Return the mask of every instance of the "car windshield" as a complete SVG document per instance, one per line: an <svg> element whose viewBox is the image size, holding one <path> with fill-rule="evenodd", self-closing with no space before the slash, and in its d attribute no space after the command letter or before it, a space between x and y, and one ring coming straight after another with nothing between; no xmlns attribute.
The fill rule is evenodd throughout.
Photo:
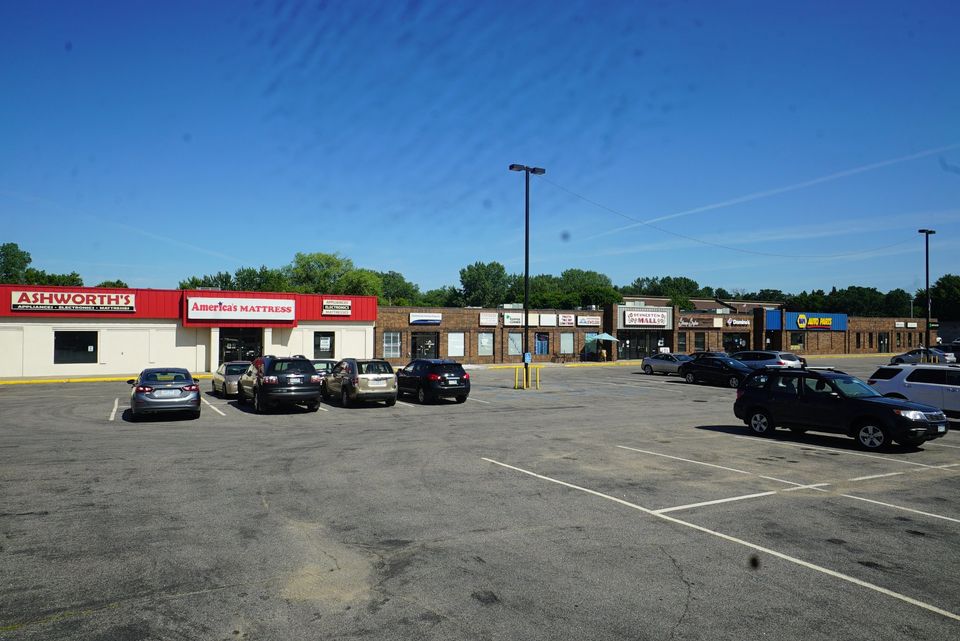
<svg viewBox="0 0 960 641"><path fill-rule="evenodd" d="M840 391L845 396L851 398L860 398L877 397L882 396L873 388L859 379L851 376L839 377L830 380Z"/></svg>
<svg viewBox="0 0 960 641"><path fill-rule="evenodd" d="M435 373L440 374L449 374L460 375L464 372L462 366L458 364L439 364L434 366L430 369Z"/></svg>
<svg viewBox="0 0 960 641"><path fill-rule="evenodd" d="M690 356L683 354L677 354L673 356L679 361L690 361L694 360Z"/></svg>
<svg viewBox="0 0 960 641"><path fill-rule="evenodd" d="M313 361L313 364L318 372L327 372L331 371L334 367L336 363L329 361Z"/></svg>
<svg viewBox="0 0 960 641"><path fill-rule="evenodd" d="M236 365L230 365L226 366L225 373L226 376L242 375L247 368L247 365L243 364L238 364Z"/></svg>
<svg viewBox="0 0 960 641"><path fill-rule="evenodd" d="M392 369L388 363L380 361L375 361L371 362L358 362L359 374L388 374L392 373Z"/></svg>
<svg viewBox="0 0 960 641"><path fill-rule="evenodd" d="M144 375L143 380L149 382L182 382L192 378L184 369L180 371L155 371L149 372Z"/></svg>
<svg viewBox="0 0 960 641"><path fill-rule="evenodd" d="M786 361L794 362L798 361L798 357L792 354L788 353L783 353L779 355L779 359Z"/></svg>

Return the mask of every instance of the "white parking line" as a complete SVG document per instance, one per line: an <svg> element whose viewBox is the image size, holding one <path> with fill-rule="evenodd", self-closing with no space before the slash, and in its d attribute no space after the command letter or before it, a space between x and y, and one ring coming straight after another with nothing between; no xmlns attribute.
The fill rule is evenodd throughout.
<svg viewBox="0 0 960 641"><path fill-rule="evenodd" d="M765 492L726 498L678 506L653 510L652 514L658 515L670 512L699 507L713 505L730 502L755 498L773 495L779 493L776 491Z"/></svg>
<svg viewBox="0 0 960 641"><path fill-rule="evenodd" d="M396 404L412 408L415 408L416 406L412 404L402 401L398 400Z"/></svg>
<svg viewBox="0 0 960 641"><path fill-rule="evenodd" d="M846 480L852 482L862 481L901 475L905 472L892 472L894 473L879 474L857 477Z"/></svg>
<svg viewBox="0 0 960 641"><path fill-rule="evenodd" d="M761 441L755 436L747 436L733 435L733 438L749 440L754 442L763 442L769 444L804 448L809 449L863 457L894 462L928 468L934 468L938 466L925 464L899 459L868 454L833 448L819 446L802 443L790 443L768 439Z"/></svg>
<svg viewBox="0 0 960 641"><path fill-rule="evenodd" d="M116 398L114 401L113 407L108 420L112 422L115 420L116 414L118 410L119 402L119 398Z"/></svg>
<svg viewBox="0 0 960 641"><path fill-rule="evenodd" d="M843 494L839 496L875 504L921 515L957 523L960 523L960 519L945 516L896 505L856 496L854 495Z"/></svg>
<svg viewBox="0 0 960 641"><path fill-rule="evenodd" d="M468 400L486 404L492 404L492 402L483 400L470 396L468 396Z"/></svg>
<svg viewBox="0 0 960 641"><path fill-rule="evenodd" d="M652 510L616 497L503 463L484 457L484 461L540 479L602 498L679 525L770 555L802 567L822 573L913 605L953 620L960 621L960 615L885 588L827 568L813 564L777 551L663 514L659 514Z"/></svg>
<svg viewBox="0 0 960 641"><path fill-rule="evenodd" d="M945 447L955 449L960 449L960 446L947 444L943 443L931 443L928 445L933 445L941 447Z"/></svg>
<svg viewBox="0 0 960 641"><path fill-rule="evenodd" d="M214 411L221 415L221 416L225 416L225 413L223 412L218 408L212 404L205 398L201 397L201 400Z"/></svg>

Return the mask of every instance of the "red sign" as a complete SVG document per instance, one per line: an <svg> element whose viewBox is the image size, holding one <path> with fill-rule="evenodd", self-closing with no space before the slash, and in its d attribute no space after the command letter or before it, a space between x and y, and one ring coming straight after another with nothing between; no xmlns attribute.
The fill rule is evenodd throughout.
<svg viewBox="0 0 960 641"><path fill-rule="evenodd" d="M11 295L11 311L54 311L77 312L115 312L128 313L136 311L135 294L125 293L84 292L76 291L46 291L12 290Z"/></svg>

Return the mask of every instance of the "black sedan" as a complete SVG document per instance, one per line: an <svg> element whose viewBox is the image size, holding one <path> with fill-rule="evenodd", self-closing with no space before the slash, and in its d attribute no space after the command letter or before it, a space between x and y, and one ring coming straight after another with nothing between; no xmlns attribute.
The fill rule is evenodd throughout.
<svg viewBox="0 0 960 641"><path fill-rule="evenodd" d="M398 393L416 395L420 403L428 403L438 398L451 397L455 399L458 404L466 401L470 392L470 376L459 363L449 360L427 359L416 359L397 372Z"/></svg>
<svg viewBox="0 0 960 641"><path fill-rule="evenodd" d="M725 385L736 389L753 370L739 361L726 357L702 357L682 364L678 373L689 383L704 382Z"/></svg>
<svg viewBox="0 0 960 641"><path fill-rule="evenodd" d="M131 379L126 382L131 386L130 397L130 418L134 421L139 420L143 415L175 412L188 413L193 418L199 418L201 410L200 388L190 372L181 368L149 368L142 371L137 379Z"/></svg>

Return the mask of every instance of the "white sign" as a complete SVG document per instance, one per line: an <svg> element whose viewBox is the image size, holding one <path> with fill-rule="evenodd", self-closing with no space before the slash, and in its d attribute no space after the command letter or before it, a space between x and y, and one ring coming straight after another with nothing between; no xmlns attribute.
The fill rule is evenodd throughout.
<svg viewBox="0 0 960 641"><path fill-rule="evenodd" d="M575 314L559 314L558 316L559 326L564 327L571 327L575 326Z"/></svg>
<svg viewBox="0 0 960 641"><path fill-rule="evenodd" d="M499 313L479 313L479 326L490 326L494 327L498 326L499 322Z"/></svg>
<svg viewBox="0 0 960 641"><path fill-rule="evenodd" d="M539 314L539 322L540 326L549 327L557 326L557 315L552 313L548 314L544 313Z"/></svg>
<svg viewBox="0 0 960 641"><path fill-rule="evenodd" d="M323 299L322 315L343 316L350 316L352 312L352 301L348 299Z"/></svg>
<svg viewBox="0 0 960 641"><path fill-rule="evenodd" d="M528 313L528 326L539 326L539 313Z"/></svg>
<svg viewBox="0 0 960 641"><path fill-rule="evenodd" d="M904 328L905 326L905 322L903 321L896 321L895 324L895 328Z"/></svg>
<svg viewBox="0 0 960 641"><path fill-rule="evenodd" d="M33 291L13 290L11 294L11 311L56 311L79 312L132 312L136 311L135 294L125 293L84 292L76 291Z"/></svg>
<svg viewBox="0 0 960 641"><path fill-rule="evenodd" d="M602 321L601 317L597 316L577 316L577 326L595 327L599 327L602 325Z"/></svg>
<svg viewBox="0 0 960 641"><path fill-rule="evenodd" d="M750 326L750 320L740 319L735 319L731 318L726 321L727 326Z"/></svg>
<svg viewBox="0 0 960 641"><path fill-rule="evenodd" d="M907 322L907 328L917 328L918 326L917 322Z"/></svg>
<svg viewBox="0 0 960 641"><path fill-rule="evenodd" d="M512 313L506 312L503 314L504 322L504 326L523 326L523 313Z"/></svg>
<svg viewBox="0 0 960 641"><path fill-rule="evenodd" d="M667 313L660 311L628 310L624 310L624 326L649 326L662 327L667 324Z"/></svg>
<svg viewBox="0 0 960 641"><path fill-rule="evenodd" d="M409 313L409 323L412 325L437 325L441 324L442 318L442 313Z"/></svg>
<svg viewBox="0 0 960 641"><path fill-rule="evenodd" d="M698 319L687 317L680 317L679 327L683 328L686 327L699 327L700 323Z"/></svg>
<svg viewBox="0 0 960 641"><path fill-rule="evenodd" d="M295 299L289 299L230 298L208 297L187 297L187 318L193 320L295 320Z"/></svg>

